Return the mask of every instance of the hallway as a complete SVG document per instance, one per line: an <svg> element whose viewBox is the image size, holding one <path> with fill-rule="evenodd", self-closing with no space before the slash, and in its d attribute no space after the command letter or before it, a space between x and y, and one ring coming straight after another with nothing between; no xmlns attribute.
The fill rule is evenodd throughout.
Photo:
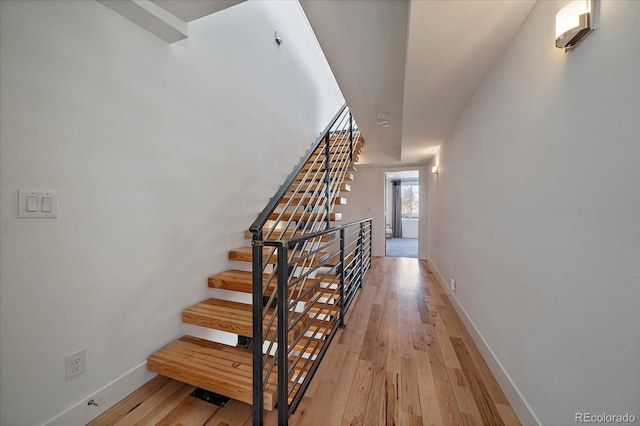
<svg viewBox="0 0 640 426"><path fill-rule="evenodd" d="M347 328L338 332L307 392L289 423L295 425L338 425L342 424L391 425L458 425L462 424L481 425L520 425L509 404L447 298L427 263L415 258L373 258L373 265L347 317ZM190 397L193 387L157 377L91 423L96 425L119 424L177 424L190 425L251 424L251 406L233 400L223 409ZM266 415L265 424L277 424L277 414L275 410Z"/></svg>
<svg viewBox="0 0 640 426"><path fill-rule="evenodd" d="M418 238L394 238L386 240L386 257L397 257L418 258Z"/></svg>

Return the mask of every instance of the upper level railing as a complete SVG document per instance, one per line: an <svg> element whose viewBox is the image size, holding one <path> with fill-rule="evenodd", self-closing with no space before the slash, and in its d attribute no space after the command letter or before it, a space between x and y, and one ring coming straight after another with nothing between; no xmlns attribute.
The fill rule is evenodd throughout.
<svg viewBox="0 0 640 426"><path fill-rule="evenodd" d="M340 214L334 212L335 204L344 204L339 192L346 189L344 181L353 165L362 140L348 108L344 104L249 229L252 233L253 301L253 378L254 424L262 424L263 394L277 375L279 424L286 424L289 414L296 408L338 325L344 324L344 315L370 264L371 254L371 219L331 228L332 221L340 219Z"/></svg>

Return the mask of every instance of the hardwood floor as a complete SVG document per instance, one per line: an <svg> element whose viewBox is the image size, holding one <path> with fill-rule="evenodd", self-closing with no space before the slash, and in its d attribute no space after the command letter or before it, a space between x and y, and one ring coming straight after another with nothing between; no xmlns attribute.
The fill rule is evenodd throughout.
<svg viewBox="0 0 640 426"><path fill-rule="evenodd" d="M407 258L374 258L372 268L347 317L347 327L336 335L296 412L289 421L293 425L520 425L518 419L447 298L435 275L426 262ZM188 396L194 387L161 377L156 377L93 421L90 425L124 425L141 424L222 426L227 425L251 425L251 406L232 400L224 409ZM265 425L277 425L277 411L265 415Z"/></svg>

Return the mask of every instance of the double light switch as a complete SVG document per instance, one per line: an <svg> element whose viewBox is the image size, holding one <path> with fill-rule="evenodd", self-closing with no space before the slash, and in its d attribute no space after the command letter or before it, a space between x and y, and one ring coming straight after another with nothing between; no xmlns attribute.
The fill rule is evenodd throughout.
<svg viewBox="0 0 640 426"><path fill-rule="evenodd" d="M40 192L25 190L19 190L18 211L18 218L58 218L58 193L52 192Z"/></svg>

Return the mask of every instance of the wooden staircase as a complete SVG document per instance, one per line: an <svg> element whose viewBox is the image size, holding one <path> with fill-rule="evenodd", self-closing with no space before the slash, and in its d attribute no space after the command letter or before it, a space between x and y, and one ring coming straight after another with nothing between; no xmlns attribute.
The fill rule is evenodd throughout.
<svg viewBox="0 0 640 426"><path fill-rule="evenodd" d="M249 404L253 403L252 350L223 344L190 336L184 336L149 356L146 367L152 372L220 394ZM310 316L319 312L331 316L337 315L338 306L334 296L326 305L327 295L321 296L321 290L335 284L335 275L328 275L321 279L308 278L300 283L308 313L290 313L295 320L297 315L304 315L288 333L289 342L298 342L292 345L296 350L303 351L312 347L309 340L322 339L330 332L330 328ZM182 322L210 329L228 332L247 337L252 337L252 305L214 298L210 298L184 310L182 316ZM327 196L324 190L325 144L321 143L291 184L293 189L301 187L308 193L303 195L290 192L282 198L277 209L270 218L296 221L309 220L313 213L303 212L292 213L286 210L288 203L294 204L303 203ZM252 294L252 274L251 270L252 250L250 246L229 250L229 259L245 263L246 267L228 270L208 278L208 287L242 293ZM364 142L359 133L353 143L353 163L343 154L350 149L344 138L332 137L330 160L349 164L347 170L355 170L354 166ZM335 173L331 172L332 187L336 189L332 195L331 205L344 205L348 202L344 195L350 191L350 186L342 181L355 179L352 173ZM264 393L264 409L271 411L277 402L277 374L271 374L265 384ZM284 232L273 231L278 239L288 239L302 235L306 231L288 230ZM267 246L263 249L263 262L273 264L277 258ZM321 252L311 258L314 265L323 264L330 254ZM275 340L276 328L264 327L263 332L266 340ZM295 368L291 380L297 387L304 379L304 375ZM270 296L274 293L277 280L272 279L263 295ZM331 212L330 221L341 221L341 213ZM304 335L307 328L318 332L312 336ZM325 234L320 241L328 241L331 237ZM251 232L244 232L246 238L252 238ZM262 231L267 234L270 229L266 228Z"/></svg>

